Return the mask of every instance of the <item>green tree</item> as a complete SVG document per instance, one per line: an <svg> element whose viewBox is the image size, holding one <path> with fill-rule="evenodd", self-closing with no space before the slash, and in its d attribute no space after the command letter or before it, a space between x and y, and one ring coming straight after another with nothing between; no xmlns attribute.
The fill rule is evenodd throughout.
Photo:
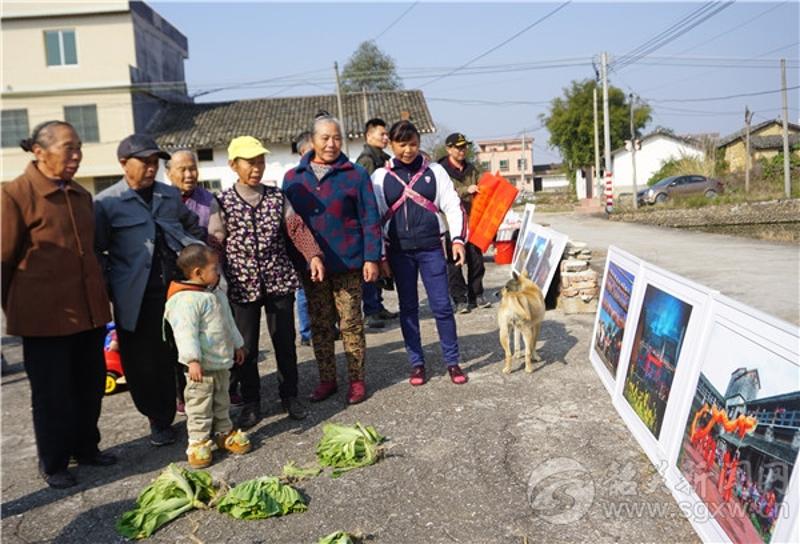
<svg viewBox="0 0 800 544"><path fill-rule="evenodd" d="M369 91L395 90L404 88L402 82L396 72L396 66L394 60L388 55L382 52L373 41L366 41L361 43L342 69L341 78L341 84L343 92L361 92L363 88Z"/></svg>
<svg viewBox="0 0 800 544"><path fill-rule="evenodd" d="M559 150L565 162L565 167L572 173L579 168L594 165L593 93L596 83L592 78L581 81L573 81L570 88L564 89L564 96L552 100L549 113L539 116L550 133L549 144ZM612 150L624 145L624 140L630 139L630 107L626 95L621 89L609 86L609 111L611 146ZM638 137L640 130L652 119L650 106L639 104L634 108L634 126ZM601 156L602 163L603 136L602 93L598 92L599 98L599 112Z"/></svg>

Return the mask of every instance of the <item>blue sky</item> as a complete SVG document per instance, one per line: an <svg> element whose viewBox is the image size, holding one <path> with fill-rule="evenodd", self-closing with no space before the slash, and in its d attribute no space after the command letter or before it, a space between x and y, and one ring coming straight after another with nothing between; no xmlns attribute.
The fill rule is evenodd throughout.
<svg viewBox="0 0 800 544"><path fill-rule="evenodd" d="M202 93L222 87L227 89L198 96L197 101L334 93L333 62L343 65L362 40L373 38L383 51L393 57L406 88L422 88L437 127L448 131L461 130L471 139L534 136L534 162L557 160L559 154L547 145L547 130L540 127L539 116L572 80L595 77L591 62L604 50L618 63L610 73L611 84L643 97L654 109L653 121L644 131L663 126L681 133L730 133L743 127L745 105L755 112L754 123L780 116L780 93L725 99L719 97L780 89L779 57L787 58L787 86L798 86L799 3L794 0L782 2L734 2L687 32L633 63L623 64L626 55L673 26L679 31L713 9L699 13L705 3L649 2L573 2L459 72L455 69L494 48L557 8L561 3L502 3L470 2L292 3L150 2L151 6L188 37L190 54L185 67L190 93ZM789 91L789 120L799 121L798 89ZM433 82L437 75L453 74ZM544 61L557 67L542 68Z"/></svg>

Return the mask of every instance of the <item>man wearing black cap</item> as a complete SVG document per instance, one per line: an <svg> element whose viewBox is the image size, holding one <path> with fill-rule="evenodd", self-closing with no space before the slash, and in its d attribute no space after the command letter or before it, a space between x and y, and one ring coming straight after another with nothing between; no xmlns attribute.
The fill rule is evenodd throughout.
<svg viewBox="0 0 800 544"><path fill-rule="evenodd" d="M162 323L167 287L176 274L176 254L185 246L206 239L205 229L199 226L198 217L186 207L177 188L155 181L160 159L168 160L171 155L159 149L155 141L147 135L135 134L126 138L118 145L117 155L125 175L120 181L95 196L95 217L96 225L95 248L101 262L111 294L123 368L128 386L137 409L150 420L151 444L159 446L175 442L175 430L171 427L175 414L175 384L174 368L178 353L163 340Z"/></svg>
<svg viewBox="0 0 800 544"><path fill-rule="evenodd" d="M483 297L483 286L482 282L485 271L482 251L469 241L466 245L466 257L467 279L466 283L461 268L456 267L451 258L448 263L449 290L455 304L454 313L467 313L478 307L487 308L492 305ZM447 137L445 142L447 154L438 161L445 169L452 180L466 214L469 215L473 198L479 191L478 185L479 173L472 163L466 160L466 153L468 148L472 143L462 133L452 133Z"/></svg>

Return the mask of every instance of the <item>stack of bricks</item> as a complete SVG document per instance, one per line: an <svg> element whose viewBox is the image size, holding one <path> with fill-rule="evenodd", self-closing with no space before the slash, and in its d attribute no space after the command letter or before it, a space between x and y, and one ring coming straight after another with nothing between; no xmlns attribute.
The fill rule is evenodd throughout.
<svg viewBox="0 0 800 544"><path fill-rule="evenodd" d="M557 307L562 309L566 314L589 313L595 313L597 309L600 287L600 275L589 267L592 255L586 243L570 241L567 245L563 258L560 264L560 288Z"/></svg>

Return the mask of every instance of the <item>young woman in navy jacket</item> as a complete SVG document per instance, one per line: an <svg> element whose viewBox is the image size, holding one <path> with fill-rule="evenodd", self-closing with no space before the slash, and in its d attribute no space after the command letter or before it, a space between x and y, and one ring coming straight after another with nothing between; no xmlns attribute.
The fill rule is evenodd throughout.
<svg viewBox="0 0 800 544"><path fill-rule="evenodd" d="M412 369L410 383L416 387L426 382L424 354L421 341L419 321L418 277L422 277L429 304L435 318L444 360L453 384L467 383L467 377L459 366L460 358L454 313L448 294L447 265L443 239L448 226L452 240L454 257L458 267L464 263L464 245L467 235L466 219L460 200L448 175L441 165L428 162L420 152L420 133L410 121L401 121L394 124L389 131L390 145L395 157L372 174L372 182L382 220L385 258L382 262L382 273L394 276L399 302L401 327L407 352Z"/></svg>

